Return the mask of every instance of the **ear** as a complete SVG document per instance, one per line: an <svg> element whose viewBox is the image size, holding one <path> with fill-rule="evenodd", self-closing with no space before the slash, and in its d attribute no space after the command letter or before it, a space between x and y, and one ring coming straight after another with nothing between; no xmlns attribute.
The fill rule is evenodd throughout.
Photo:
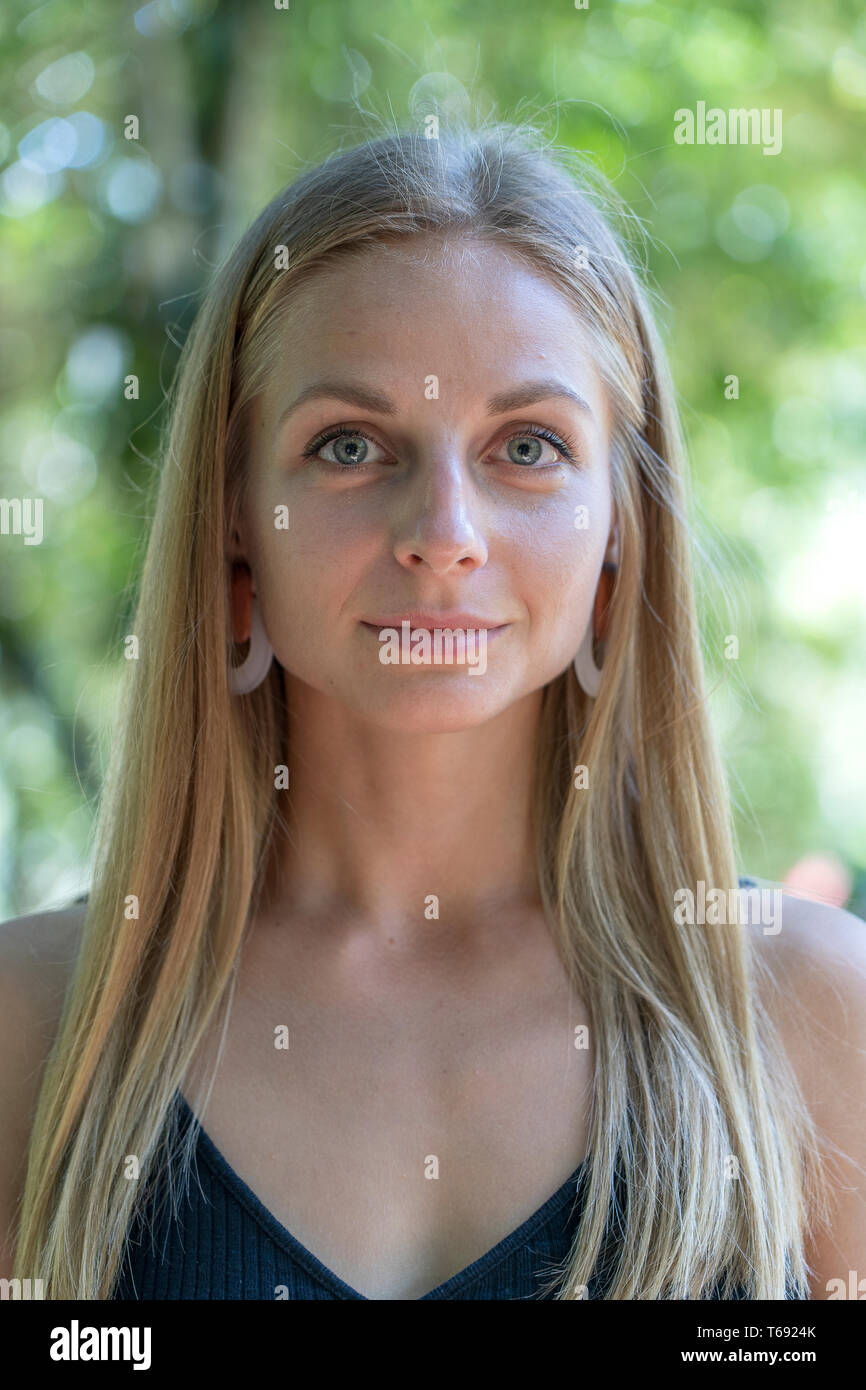
<svg viewBox="0 0 866 1390"><path fill-rule="evenodd" d="M239 523L232 528L231 535L226 550L229 563L235 563L246 560L246 545L241 525Z"/></svg>
<svg viewBox="0 0 866 1390"><path fill-rule="evenodd" d="M231 593L232 621L234 639L238 644L249 640L251 632L252 577L248 564L243 561L233 563L231 581L232 589Z"/></svg>
<svg viewBox="0 0 866 1390"><path fill-rule="evenodd" d="M620 530L618 517L614 511L612 523L604 558L604 563L612 563L617 566L620 564Z"/></svg>
<svg viewBox="0 0 866 1390"><path fill-rule="evenodd" d="M600 576L596 592L593 613L593 630L596 638L603 641L607 635L608 607L616 575L603 568Z"/></svg>
<svg viewBox="0 0 866 1390"><path fill-rule="evenodd" d="M603 564L596 591L593 613L594 633L599 640L604 640L606 636L609 616L608 609L615 582L620 558L618 521L614 519L604 557Z"/></svg>

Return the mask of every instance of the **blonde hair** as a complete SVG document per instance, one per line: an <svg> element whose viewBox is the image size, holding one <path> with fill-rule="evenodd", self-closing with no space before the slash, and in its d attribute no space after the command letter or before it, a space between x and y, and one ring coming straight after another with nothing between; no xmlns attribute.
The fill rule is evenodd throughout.
<svg viewBox="0 0 866 1390"><path fill-rule="evenodd" d="M591 1106L583 1213L571 1254L547 1289L555 1298L580 1298L596 1270L605 1267L607 1299L697 1299L720 1283L721 1296L784 1299L788 1279L807 1297L805 1234L822 1193L816 1134L791 1068L757 991L755 946L742 928L689 929L674 922L675 892L699 881L726 891L737 883L729 794L708 717L691 565L685 456L669 369L629 243L628 221L611 186L582 156L553 144L531 123L457 121L433 140L395 129L338 152L278 193L247 230L212 281L182 351L134 624L140 656L131 663L97 823L94 875L80 952L42 1084L31 1140L16 1252L17 1277L42 1277L48 1298L110 1298L136 1201L157 1172L172 1169L173 1101L203 1033L227 1002L246 923L255 910L287 794L273 789L273 768L291 762L279 666L253 694L232 698L228 544L243 496L249 408L268 381L295 287L322 267L389 239L429 235L494 243L557 285L588 329L611 409L611 478L621 546L600 695L590 702L569 669L544 688L533 807L540 886L566 968L589 1008L599 1078ZM591 792L573 788L575 765L590 768ZM124 1157L140 1159L139 1184L124 1176ZM197 1133L193 1125L181 1149L185 1173ZM140 916L126 920L128 895L137 897Z"/></svg>

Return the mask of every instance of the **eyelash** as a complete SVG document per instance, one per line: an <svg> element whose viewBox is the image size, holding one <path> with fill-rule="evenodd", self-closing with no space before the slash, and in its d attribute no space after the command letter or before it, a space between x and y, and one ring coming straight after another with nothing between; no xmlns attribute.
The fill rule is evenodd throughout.
<svg viewBox="0 0 866 1390"><path fill-rule="evenodd" d="M545 439L564 455L566 462L578 463L577 448L573 440L567 435L560 436L545 427L531 426L508 436L503 442L507 443L514 439L532 436ZM330 442L345 435L365 438L376 445L376 441L363 430L347 425L335 425L313 440L301 453L304 458L313 457ZM347 473L362 473L368 465L332 463L331 467ZM512 466L526 472L539 472L559 466L554 464L540 466L512 464ZM325 463L331 462L327 460L321 460Z"/></svg>

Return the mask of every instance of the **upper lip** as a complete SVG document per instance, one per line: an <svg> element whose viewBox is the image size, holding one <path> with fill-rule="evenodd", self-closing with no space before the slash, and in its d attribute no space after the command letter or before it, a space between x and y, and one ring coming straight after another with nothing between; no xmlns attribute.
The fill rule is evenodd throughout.
<svg viewBox="0 0 866 1390"><path fill-rule="evenodd" d="M393 616L361 620L373 627L399 627L403 621L408 621L413 628L435 628L446 627L457 628L492 629L506 625L477 615L465 612L424 612L409 610Z"/></svg>

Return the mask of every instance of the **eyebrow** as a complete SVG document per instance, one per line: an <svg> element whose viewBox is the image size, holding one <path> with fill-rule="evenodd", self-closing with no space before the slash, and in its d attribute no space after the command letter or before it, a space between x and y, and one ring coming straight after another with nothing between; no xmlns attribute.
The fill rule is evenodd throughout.
<svg viewBox="0 0 866 1390"><path fill-rule="evenodd" d="M292 414L309 401L319 399L338 399L362 409L386 415L397 414L397 406L385 393L360 383L327 379L304 388L281 415L277 423L279 428ZM592 418L593 413L587 401L576 391L557 379L542 379L523 383L495 394L487 401L487 415L493 416L528 406L544 399L559 397L569 400Z"/></svg>

